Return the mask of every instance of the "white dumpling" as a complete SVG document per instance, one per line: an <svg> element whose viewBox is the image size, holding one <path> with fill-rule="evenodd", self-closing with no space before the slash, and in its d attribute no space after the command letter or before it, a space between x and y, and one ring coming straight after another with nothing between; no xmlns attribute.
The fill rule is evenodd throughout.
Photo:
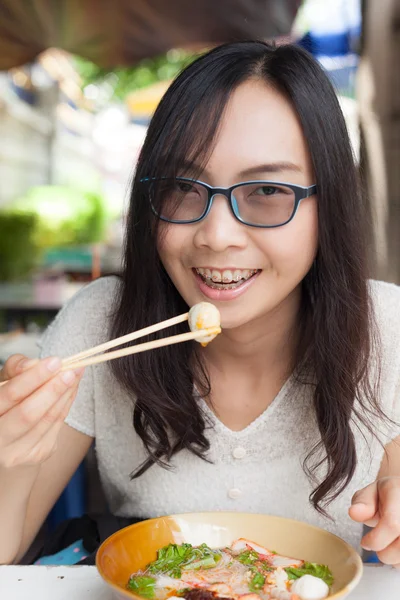
<svg viewBox="0 0 400 600"><path fill-rule="evenodd" d="M207 302L203 302L195 305L190 309L188 318L190 330L194 332L202 329L214 327L220 328L220 314L218 309L212 304ZM206 345L216 337L217 333L216 334L206 335L196 340L202 344Z"/></svg>
<svg viewBox="0 0 400 600"><path fill-rule="evenodd" d="M301 600L324 600L329 594L329 586L321 579L311 575L307 574L294 581L291 588L291 592L297 594Z"/></svg>

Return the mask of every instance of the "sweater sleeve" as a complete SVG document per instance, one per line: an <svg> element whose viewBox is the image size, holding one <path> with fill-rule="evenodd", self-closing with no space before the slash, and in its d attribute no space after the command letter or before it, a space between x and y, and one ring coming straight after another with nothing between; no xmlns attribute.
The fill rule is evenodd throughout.
<svg viewBox="0 0 400 600"><path fill-rule="evenodd" d="M40 357L55 356L65 358L104 342L107 338L107 329L105 323L112 307L117 278L110 277L100 279L86 286L71 299L62 309L44 333L38 343L40 350ZM91 437L95 437L95 405L93 368L87 367L80 383L76 398L65 421L70 426Z"/></svg>

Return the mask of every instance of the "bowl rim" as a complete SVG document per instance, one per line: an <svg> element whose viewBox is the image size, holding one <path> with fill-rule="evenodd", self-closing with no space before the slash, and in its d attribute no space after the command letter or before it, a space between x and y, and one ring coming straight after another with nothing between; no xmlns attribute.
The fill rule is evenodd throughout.
<svg viewBox="0 0 400 600"><path fill-rule="evenodd" d="M123 593L128 598L135 598L138 600L143 600L142 597L116 584L103 573L99 563L100 559L99 557L105 546L115 539L124 535L124 532L133 528L138 528L154 521L158 521L162 519L176 519L197 516L201 517L227 515L231 516L244 517L252 516L257 517L268 517L295 524L305 525L310 528L317 531L322 532L329 537L336 538L348 549L350 554L353 558L356 569L356 573L350 582L345 586L334 594L327 597L327 600L334 600L343 597L343 593L350 594L358 584L363 574L364 567L361 557L357 551L347 542L335 534L318 526L310 524L306 522L280 516L262 513L253 513L230 511L202 511L200 512L178 513L145 519L127 526L117 531L104 540L99 547L96 553L95 566L102 579L119 594Z"/></svg>

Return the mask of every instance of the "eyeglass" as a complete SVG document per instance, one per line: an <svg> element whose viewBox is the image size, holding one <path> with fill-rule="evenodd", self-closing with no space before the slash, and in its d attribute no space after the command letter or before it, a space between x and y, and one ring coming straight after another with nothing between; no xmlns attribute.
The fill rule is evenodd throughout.
<svg viewBox="0 0 400 600"><path fill-rule="evenodd" d="M142 189L149 199L154 214L160 219L167 222L177 224L190 224L200 222L209 214L215 195L224 195L229 202L234 217L242 223L253 227L268 228L280 227L290 222L294 217L302 200L316 194L317 186L313 185L306 187L273 181L252 181L242 182L228 188L213 187L203 182L183 177L176 178L146 178L141 180Z"/></svg>

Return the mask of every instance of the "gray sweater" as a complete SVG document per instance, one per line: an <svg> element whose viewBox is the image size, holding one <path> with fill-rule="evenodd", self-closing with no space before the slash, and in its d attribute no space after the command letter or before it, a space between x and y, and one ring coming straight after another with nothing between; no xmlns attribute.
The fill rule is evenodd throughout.
<svg viewBox="0 0 400 600"><path fill-rule="evenodd" d="M132 414L135 399L126 392L113 377L107 364L87 368L76 399L66 420L68 425L96 439L96 449L101 479L110 510L115 514L123 516L150 517L185 512L224 510L273 514L305 521L330 530L358 548L363 528L349 518L347 512L354 492L375 480L383 455L382 446L366 432L366 441L358 429L354 428L358 452L358 465L350 486L328 507L332 521L317 513L308 500L313 487L302 469L302 461L319 437L311 405L310 389L297 383L290 378L264 413L242 431L232 431L222 424L202 399L197 400L212 426L206 431L210 443L209 464L185 450L172 459L172 471L153 466L138 479L131 481L130 474L147 458L142 442L133 429ZM119 281L111 277L95 281L78 293L58 315L40 341L42 356L55 355L66 357L107 340L108 323L114 304L114 293ZM382 376L381 401L384 409L389 416L400 422L400 287L380 282L371 282L371 290L382 341ZM376 426L385 444L400 434L400 427L388 428L377 422Z"/></svg>

